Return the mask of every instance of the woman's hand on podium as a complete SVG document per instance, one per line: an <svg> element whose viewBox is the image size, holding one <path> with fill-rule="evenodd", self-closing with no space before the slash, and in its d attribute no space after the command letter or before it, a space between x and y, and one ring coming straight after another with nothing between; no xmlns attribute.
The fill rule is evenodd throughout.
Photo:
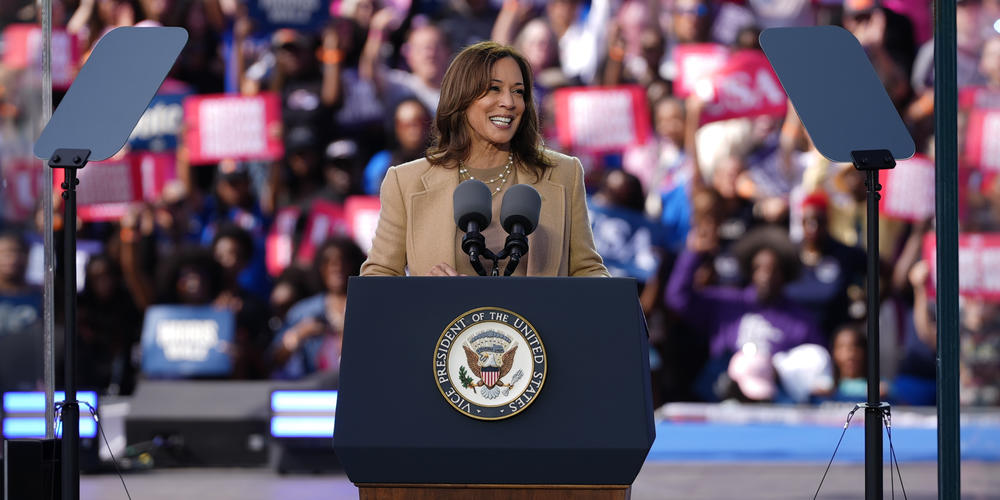
<svg viewBox="0 0 1000 500"><path fill-rule="evenodd" d="M428 276L465 276L459 274L452 266L446 263L442 262L429 269Z"/></svg>

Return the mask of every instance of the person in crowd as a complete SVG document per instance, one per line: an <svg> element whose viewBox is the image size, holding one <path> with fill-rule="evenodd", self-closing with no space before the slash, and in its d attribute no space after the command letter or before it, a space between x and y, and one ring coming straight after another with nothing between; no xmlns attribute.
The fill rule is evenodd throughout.
<svg viewBox="0 0 1000 500"><path fill-rule="evenodd" d="M560 60L565 78L587 85L593 84L597 75L598 65L606 45L606 27L618 3L614 0L592 0L585 16L581 16L582 0L551 0L546 5L546 16L559 41Z"/></svg>
<svg viewBox="0 0 1000 500"><path fill-rule="evenodd" d="M316 252L315 271L322 281L323 292L298 302L289 311L286 318L286 327L275 338L271 350L272 377L286 379L297 379L318 372L339 372L340 355L346 309L348 276L357 276L365 254L351 239L344 237L335 237L323 243Z"/></svg>
<svg viewBox="0 0 1000 500"><path fill-rule="evenodd" d="M67 22L66 28L67 32L76 36L82 43L82 51L89 52L99 39L112 29L121 26L132 26L137 20L143 18L139 2L126 0L81 0L74 12Z"/></svg>
<svg viewBox="0 0 1000 500"><path fill-rule="evenodd" d="M741 267L750 284L745 288L707 286L695 288L696 271L703 258L718 246L718 237L710 231L695 231L690 234L687 248L678 258L668 283L665 298L667 305L687 323L709 338L710 360L701 379L701 396L711 400L723 396L713 390L720 372L727 367L733 354L752 343L755 350L772 354L784 351L805 343L823 344L822 336L812 319L805 311L785 298L782 292L784 285L797 276L798 266L793 247L782 232L775 228L761 228L745 236L733 252L740 257Z"/></svg>
<svg viewBox="0 0 1000 500"><path fill-rule="evenodd" d="M883 286L881 292L891 291L892 295L883 298L883 305L880 314L880 375L882 379L891 381L891 400L896 403L910 405L935 404L937 359L936 352L936 332L928 314L933 305L929 299L928 290L929 267L922 257L924 241L927 235L933 232L933 218L928 218L912 225L910 233L896 259L888 287ZM891 319L900 318L898 329L890 331L885 327L886 318Z"/></svg>
<svg viewBox="0 0 1000 500"><path fill-rule="evenodd" d="M0 234L0 391L13 390L37 390L41 388L42 372L42 294L40 289L27 283L26 278L28 255L28 245L20 233L10 230L3 230Z"/></svg>
<svg viewBox="0 0 1000 500"><path fill-rule="evenodd" d="M554 89L565 84L566 79L560 68L559 57L559 49L556 36L551 27L542 19L536 18L526 22L513 41L513 46L525 56L534 72L533 77L537 99L539 103L544 103L546 99Z"/></svg>
<svg viewBox="0 0 1000 500"><path fill-rule="evenodd" d="M438 19L434 24L438 26L449 40L453 42L457 47L464 47L490 38L492 27L499 14L498 10L491 0L447 0L444 8L434 16Z"/></svg>
<svg viewBox="0 0 1000 500"><path fill-rule="evenodd" d="M182 26L188 31L188 40L171 71L172 77L188 84L195 89L196 93L205 94L220 93L225 90L225 63L221 56L222 35L228 22L223 11L222 5L226 0L173 0L164 24L170 26Z"/></svg>
<svg viewBox="0 0 1000 500"><path fill-rule="evenodd" d="M960 303L959 341L960 345L959 397L962 404L980 406L985 405L994 406L1000 403L1000 307L980 297L962 297ZM917 338L930 348L932 353L936 352L937 338L937 322L934 316L933 304L928 296L930 268L926 261L920 261L912 268L909 278L914 287L914 300L913 321ZM918 400L915 404L934 404Z"/></svg>
<svg viewBox="0 0 1000 500"><path fill-rule="evenodd" d="M429 110L418 98L408 98L397 105L394 115L393 130L393 144L391 148L377 153L370 159L364 171L364 191L368 194L378 194L383 179L390 166L406 163L421 158L428 145L431 128L431 120L432 116Z"/></svg>
<svg viewBox="0 0 1000 500"><path fill-rule="evenodd" d="M136 381L135 364L137 360L133 359L133 349L139 340L143 321L142 313L132 298L122 276L120 265L107 255L95 255L87 262L83 290L78 297L78 310L79 354L81 361L78 365L80 386L96 390L103 394L132 394Z"/></svg>
<svg viewBox="0 0 1000 500"><path fill-rule="evenodd" d="M358 154L357 144L351 139L340 139L330 143L327 147L324 155L323 168L323 187L319 193L319 198L336 203L344 203L349 196L363 193L362 178L363 167L360 163L361 158Z"/></svg>
<svg viewBox="0 0 1000 500"><path fill-rule="evenodd" d="M269 310L268 327L273 337L283 330L286 326L285 322L288 313L293 306L300 301L315 294L319 287L316 277L309 269L294 265L286 268L275 280L275 284L272 290L269 302Z"/></svg>
<svg viewBox="0 0 1000 500"><path fill-rule="evenodd" d="M620 169L611 169L604 174L604 180L592 198L592 202L605 206L627 210L636 215L641 215L645 204L643 187L639 179L635 176Z"/></svg>
<svg viewBox="0 0 1000 500"><path fill-rule="evenodd" d="M576 159L542 148L533 96L532 71L523 56L510 47L491 42L483 42L466 48L455 58L444 77L440 104L436 115L433 142L425 158L390 168L382 185L380 216L369 257L362 268L362 275L422 275L451 276L476 273L460 248L463 231L453 225L452 193L461 181L473 179L484 181L491 191L494 215L492 224L482 231L490 248L499 251L504 240L499 214L503 194L512 184L527 183L540 192L542 203L538 225L531 237L531 250L516 271L522 275L609 275L596 251L586 209L582 167Z"/></svg>
<svg viewBox="0 0 1000 500"><path fill-rule="evenodd" d="M208 197L200 217L202 230L201 237L202 244L209 245L213 240L220 227L227 224L233 224L250 233L254 246L248 266L240 274L240 283L248 291L262 301L267 299L271 285L266 270L264 254L264 239L270 224L270 219L263 211L251 188L251 181L249 169L245 163L225 159L218 166L214 195Z"/></svg>
<svg viewBox="0 0 1000 500"><path fill-rule="evenodd" d="M655 24L655 16L651 15L654 11L645 2L629 1L624 4L616 19L612 21L608 29L606 58L603 62L601 74L602 85L617 85L625 83L633 83L641 85L646 90L649 101L655 103L671 94L672 85L660 75L660 68L666 53L666 39L659 26Z"/></svg>
<svg viewBox="0 0 1000 500"><path fill-rule="evenodd" d="M159 268L156 279L156 304L209 305L218 297L223 288L223 271L209 250L195 246L181 248L180 250L164 259Z"/></svg>
<svg viewBox="0 0 1000 500"><path fill-rule="evenodd" d="M235 336L236 354L234 358L234 377L242 379L264 378L267 374L264 364L264 353L271 339L266 327L267 315L266 304L247 289L240 278L244 276L252 260L254 249L254 242L249 232L230 223L220 227L216 233L211 245L212 255L221 269L222 285L220 293L214 301L214 305L231 310L236 316L237 331Z"/></svg>
<svg viewBox="0 0 1000 500"><path fill-rule="evenodd" d="M664 13L668 15L665 25L668 36L668 52L667 59L661 70L664 77L671 81L675 80L679 74L674 54L674 48L681 44L707 43L711 41L711 31L714 13L708 0L674 0L670 8Z"/></svg>
<svg viewBox="0 0 1000 500"><path fill-rule="evenodd" d="M399 102L408 97L416 97L428 110L437 110L441 88L441 82L448 65L449 56L451 52L449 40L441 29L433 25L418 26L410 30L402 47L402 53L408 70L387 68L381 58L383 43L388 34L399 21L394 10L386 8L377 13L373 21L361 60L361 69L363 74L370 74L374 81L379 94L388 109L393 109Z"/></svg>
<svg viewBox="0 0 1000 500"><path fill-rule="evenodd" d="M330 87L331 92L327 97L333 104L333 119L331 135L335 140L348 139L356 143L359 154L366 157L381 149L384 143L384 120L386 116L385 99L379 93L371 45L381 46L381 34L386 27L374 26L366 31L350 18L334 18L324 31L323 40L323 70L337 85Z"/></svg>
<svg viewBox="0 0 1000 500"><path fill-rule="evenodd" d="M685 134L685 109L683 100L668 96L652 103L653 137L643 146L628 147L623 156L623 169L639 177L648 195L645 208L647 214L655 218L664 217L663 223L667 226L685 225L690 211L678 210L679 205L690 205L687 193L693 172L689 157L686 153ZM672 231L670 240L678 247L683 244L686 231Z"/></svg>
<svg viewBox="0 0 1000 500"><path fill-rule="evenodd" d="M802 271L799 277L786 286L784 292L786 297L810 312L825 337L829 337L836 326L861 318L850 317L851 301L848 292L849 287L863 285L866 267L865 253L860 249L841 244L830 236L827 224L827 198L823 192L815 192L802 202L802 240L797 247Z"/></svg>
<svg viewBox="0 0 1000 500"><path fill-rule="evenodd" d="M983 77L985 81L985 85L990 88L996 90L1000 89L1000 34L989 37L984 43L978 67L979 72Z"/></svg>
<svg viewBox="0 0 1000 500"><path fill-rule="evenodd" d="M837 401L861 402L867 399L867 339L861 325L845 324L835 330L831 338L831 350L834 363L834 390L828 398Z"/></svg>
<svg viewBox="0 0 1000 500"><path fill-rule="evenodd" d="M903 92L909 92L909 79L912 64L917 52L916 43L912 21L904 15L882 5L881 0L844 0L843 27L852 32L866 50L876 69L889 91L890 97L893 97L893 89L898 87Z"/></svg>

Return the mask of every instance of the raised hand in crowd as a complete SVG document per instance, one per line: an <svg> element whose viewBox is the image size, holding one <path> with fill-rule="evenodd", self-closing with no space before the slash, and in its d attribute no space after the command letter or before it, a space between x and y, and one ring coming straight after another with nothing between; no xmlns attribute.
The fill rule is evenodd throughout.
<svg viewBox="0 0 1000 500"><path fill-rule="evenodd" d="M530 1L508 0L504 0L501 9L497 16L492 30L491 39L498 43L509 45L514 43L515 37L518 32L521 28L530 18L532 4Z"/></svg>
<svg viewBox="0 0 1000 500"><path fill-rule="evenodd" d="M150 305L154 303L156 293L152 274L151 274L144 250L151 244L151 239L156 229L156 216L151 206L144 204L131 207L120 220L119 238L121 243L121 262L123 279L139 309L144 310Z"/></svg>
<svg viewBox="0 0 1000 500"><path fill-rule="evenodd" d="M930 273L930 267L928 261L920 260L913 265L908 274L909 281L914 291L913 319L916 332L919 339L930 348L935 349L937 337L936 333L937 327L936 321L930 310L931 304L928 297L928 292Z"/></svg>

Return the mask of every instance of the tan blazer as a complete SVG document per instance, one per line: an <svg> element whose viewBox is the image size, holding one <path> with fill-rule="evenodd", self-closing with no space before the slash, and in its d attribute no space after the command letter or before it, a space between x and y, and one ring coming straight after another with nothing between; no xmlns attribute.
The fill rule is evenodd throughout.
<svg viewBox="0 0 1000 500"><path fill-rule="evenodd" d="M426 275L433 266L443 262L455 267L457 258L467 257L456 246L456 227L453 211L453 193L459 182L457 169L432 166L425 158L389 168L381 188L381 211L371 250L361 269L361 276L402 276L407 268L410 274L416 276ZM610 276L595 248L586 205L582 167L578 159L554 152L546 151L555 166L547 170L536 183L534 173L520 171L518 177L522 183L528 183L538 191L542 200L538 226L529 237L529 251L521 265L527 264L527 276ZM500 224L497 219L490 224Z"/></svg>

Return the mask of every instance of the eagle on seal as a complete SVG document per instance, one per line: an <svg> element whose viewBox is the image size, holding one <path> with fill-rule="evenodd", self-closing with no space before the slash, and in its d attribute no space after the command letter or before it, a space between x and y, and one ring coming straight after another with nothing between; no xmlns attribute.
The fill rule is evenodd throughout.
<svg viewBox="0 0 1000 500"><path fill-rule="evenodd" d="M473 390L477 387L485 386L484 395L487 390L492 392L495 387L511 387L501 380L511 370L517 349L517 343L505 350L505 346L495 342L491 342L487 345L480 343L473 348L467 343L463 345L469 366L474 375L481 379L469 385Z"/></svg>

